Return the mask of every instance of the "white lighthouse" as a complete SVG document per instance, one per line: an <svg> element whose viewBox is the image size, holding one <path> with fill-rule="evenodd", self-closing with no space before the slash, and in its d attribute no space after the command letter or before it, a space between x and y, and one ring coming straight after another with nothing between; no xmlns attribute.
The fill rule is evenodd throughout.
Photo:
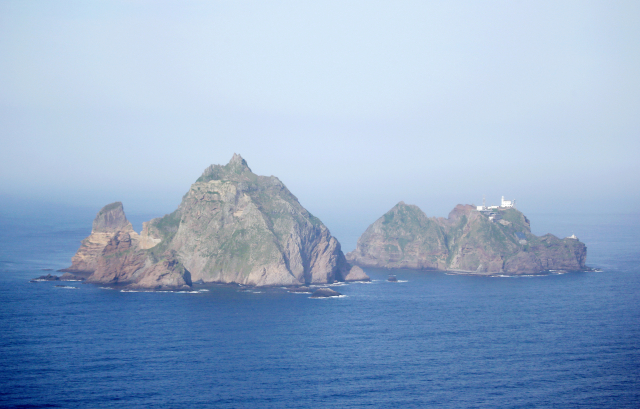
<svg viewBox="0 0 640 409"><path fill-rule="evenodd" d="M501 203L500 207L505 208L511 208L515 207L515 200L505 200L503 195L501 199Z"/></svg>

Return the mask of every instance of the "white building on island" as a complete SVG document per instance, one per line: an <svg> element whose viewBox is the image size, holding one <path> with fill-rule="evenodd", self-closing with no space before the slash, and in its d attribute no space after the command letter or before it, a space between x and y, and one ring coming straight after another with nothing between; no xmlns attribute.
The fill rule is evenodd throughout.
<svg viewBox="0 0 640 409"><path fill-rule="evenodd" d="M515 200L505 200L503 195L501 201L501 206L499 207L507 208L511 208L515 207Z"/></svg>
<svg viewBox="0 0 640 409"><path fill-rule="evenodd" d="M501 203L499 206L495 205L486 207L485 199L483 196L483 202L482 206L477 206L477 211L482 211L493 210L501 208L515 208L515 205L516 201L514 200L505 200L503 195L501 199Z"/></svg>

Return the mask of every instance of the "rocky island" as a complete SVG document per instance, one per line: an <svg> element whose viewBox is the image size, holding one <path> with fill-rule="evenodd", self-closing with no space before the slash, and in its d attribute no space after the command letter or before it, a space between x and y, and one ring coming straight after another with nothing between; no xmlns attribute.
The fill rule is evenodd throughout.
<svg viewBox="0 0 640 409"><path fill-rule="evenodd" d="M313 284L327 284L336 281L360 281L369 279L362 269L347 262L340 245L321 221L306 210L280 180L273 176L267 177L254 174L240 155L235 154L226 166L213 165L206 169L184 196L180 205L173 213L145 222L141 234L135 232L126 217L121 202L110 204L101 209L94 221L91 235L84 240L72 261L72 266L61 271L87 275L87 282L116 285L125 285L129 288L166 289L188 288L195 282L232 283L255 286L301 286Z"/></svg>
<svg viewBox="0 0 640 409"><path fill-rule="evenodd" d="M356 249L346 255L348 262L367 267L420 269L425 270L445 270L487 275L504 274L510 275L537 274L550 270L585 270L586 246L574 236L562 239L550 234L539 237L531 233L529 220L514 207L497 208L491 211L479 211L478 207L470 205L457 205L447 218L429 218L419 207L401 202L367 228L358 241Z"/></svg>

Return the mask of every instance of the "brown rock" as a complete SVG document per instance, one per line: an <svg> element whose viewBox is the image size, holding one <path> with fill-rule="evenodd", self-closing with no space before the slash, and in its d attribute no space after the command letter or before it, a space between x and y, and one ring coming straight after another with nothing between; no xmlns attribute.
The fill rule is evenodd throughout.
<svg viewBox="0 0 640 409"><path fill-rule="evenodd" d="M66 272L77 273L81 272L92 273L98 268L98 263L104 249L119 232L123 232L128 234L130 240L138 241L138 236L131 224L126 218L121 202L117 202L104 206L98 213L93 223L92 234L82 241L81 246L72 259L72 265L65 269L59 271Z"/></svg>

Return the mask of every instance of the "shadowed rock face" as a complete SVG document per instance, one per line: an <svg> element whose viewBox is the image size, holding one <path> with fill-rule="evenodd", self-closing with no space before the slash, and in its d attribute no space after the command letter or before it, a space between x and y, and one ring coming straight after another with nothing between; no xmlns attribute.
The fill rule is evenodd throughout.
<svg viewBox="0 0 640 409"><path fill-rule="evenodd" d="M127 220L123 210L123 206L121 202L114 202L102 208L99 212L94 220L92 228L92 233L113 233L122 230L127 230L131 228L131 223Z"/></svg>
<svg viewBox="0 0 640 409"><path fill-rule="evenodd" d="M531 234L529 220L515 208L497 210L493 220L469 205L459 205L454 208L447 219L439 218L428 218L418 207L400 202L368 228L358 241L357 248L346 256L351 263L364 266L388 268L402 268L442 270L460 270L482 274L500 273L511 274L530 274L552 269L579 270L585 268L586 246L575 239L560 239L550 234L540 237Z"/></svg>
<svg viewBox="0 0 640 409"><path fill-rule="evenodd" d="M179 208L172 213L145 223L141 235L135 233L126 219L120 203L108 205L100 211L94 222L94 230L73 259L73 265L64 271L93 271L89 281L103 283L126 283L137 288L160 288L191 285L191 281L231 283L260 286L273 285L296 285L331 283L336 280L363 280L369 278L362 272L350 273L351 267L347 262L338 242L320 220L309 213L277 178L255 175L240 156L235 154L226 166L211 165L185 194Z"/></svg>

